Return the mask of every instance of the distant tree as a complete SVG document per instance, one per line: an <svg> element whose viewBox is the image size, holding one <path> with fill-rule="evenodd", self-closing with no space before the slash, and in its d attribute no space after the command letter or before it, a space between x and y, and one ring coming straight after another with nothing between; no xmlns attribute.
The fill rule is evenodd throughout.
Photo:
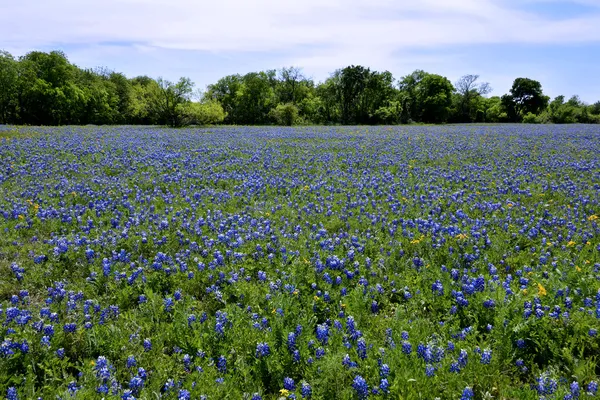
<svg viewBox="0 0 600 400"><path fill-rule="evenodd" d="M133 95L132 87L131 83L123 73L111 72L108 77L108 81L116 99L116 104L115 106L116 114L114 119L115 123L124 123L130 119L131 119Z"/></svg>
<svg viewBox="0 0 600 400"><path fill-rule="evenodd" d="M17 79L17 92L20 118L22 122L45 125L53 125L69 123L80 123L82 119L86 101L85 94L76 82L77 68L69 63L65 54L59 51L53 51L49 53L34 51L27 54L19 59L19 75Z"/></svg>
<svg viewBox="0 0 600 400"><path fill-rule="evenodd" d="M400 98L402 106L402 111L401 122L406 123L420 120L420 105L418 104L417 93L418 84L429 74L422 70L416 70L408 75L403 77L399 82Z"/></svg>
<svg viewBox="0 0 600 400"><path fill-rule="evenodd" d="M278 86L279 88L278 93L280 103L290 103L295 104L302 100L301 90L304 83L305 84L309 81L304 75L299 67L291 67L283 68L278 71L278 77L280 82Z"/></svg>
<svg viewBox="0 0 600 400"><path fill-rule="evenodd" d="M383 110L377 114L377 110L389 106L391 101L396 101L397 92L394 86L394 79L391 73L387 71L382 72L372 71L368 68L360 66L350 66L341 70L335 78L329 80L329 85L336 85L338 88L332 88L332 93L335 93L341 113L341 123L346 124L364 124L381 123L381 118ZM388 112L397 109L393 107L386 110Z"/></svg>
<svg viewBox="0 0 600 400"><path fill-rule="evenodd" d="M222 123L226 116L222 106L218 102L211 100L212 101L192 102L183 103L179 105L179 112L182 116L183 124L187 125L191 124L198 125L210 125Z"/></svg>
<svg viewBox="0 0 600 400"><path fill-rule="evenodd" d="M4 124L15 121L16 115L16 99L16 86L18 75L18 63L11 54L5 51L0 51L0 124Z"/></svg>
<svg viewBox="0 0 600 400"><path fill-rule="evenodd" d="M452 93L454 89L450 81L446 78L442 76L434 74L428 74L417 84L416 91L416 101L419 107L418 114L422 122L433 123L442 123L446 122L449 115L450 108L452 101Z"/></svg>
<svg viewBox="0 0 600 400"><path fill-rule="evenodd" d="M477 82L479 75L465 75L458 80L455 84L455 88L457 93L457 105L456 109L458 122L472 122L478 120L479 103L481 103L481 97L487 95L492 90L488 82L480 83Z"/></svg>
<svg viewBox="0 0 600 400"><path fill-rule="evenodd" d="M489 98L484 98L482 102L482 107L484 115L483 121L487 122L504 122L508 121L508 116L502 104L501 98L497 96L493 96Z"/></svg>
<svg viewBox="0 0 600 400"><path fill-rule="evenodd" d="M295 124L298 120L299 112L298 107L291 103L285 104L279 104L275 108L271 110L270 115L278 125L291 126Z"/></svg>
<svg viewBox="0 0 600 400"><path fill-rule="evenodd" d="M337 70L332 73L330 77L316 87L316 94L321 101L318 110L318 118L312 120L318 120L324 123L341 123L341 106L342 102L341 83L341 70Z"/></svg>
<svg viewBox="0 0 600 400"><path fill-rule="evenodd" d="M549 101L549 97L543 94L542 87L538 81L526 78L516 78L510 91L510 95L503 96L503 103L509 116L513 120L518 121L522 119L524 115L530 113L537 115L547 107Z"/></svg>
<svg viewBox="0 0 600 400"><path fill-rule="evenodd" d="M153 88L158 92L151 96L150 105L150 110L158 116L160 122L168 125L172 127L177 127L185 125L186 121L183 105L190 101L190 96L193 91L193 84L189 78L183 77L176 83L160 78L156 81L157 85Z"/></svg>
<svg viewBox="0 0 600 400"><path fill-rule="evenodd" d="M221 104L227 116L225 120L228 123L243 123L241 114L241 110L239 106L239 98L244 89L244 85L242 77L239 75L230 75L219 79L216 83L208 85L207 90L204 95L204 99L217 101Z"/></svg>

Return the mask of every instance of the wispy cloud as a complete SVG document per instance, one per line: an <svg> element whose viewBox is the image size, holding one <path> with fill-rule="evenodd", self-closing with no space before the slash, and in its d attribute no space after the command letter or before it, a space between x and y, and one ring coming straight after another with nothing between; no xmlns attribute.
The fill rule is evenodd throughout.
<svg viewBox="0 0 600 400"><path fill-rule="evenodd" d="M22 0L4 2L0 16L0 46L18 53L37 48L88 46L88 54L95 49L117 53L119 44L134 43L137 54L158 49L190 50L222 54L264 52L279 53L283 63L301 65L318 74L352 63L360 63L379 69L389 69L401 63L407 65L421 60L427 65L455 61L452 54L414 55L415 49L432 49L456 46L469 46L517 44L542 45L600 43L600 0L574 0L570 1L587 7L588 12L566 17L555 15L551 18L537 9L555 4L559 0L384 0L224 0L214 1L182 0L52 0ZM524 3L535 6L524 8ZM405 61L409 54L412 62Z"/></svg>
<svg viewBox="0 0 600 400"><path fill-rule="evenodd" d="M534 13L519 11L515 4L504 0L423 0L419 1L365 0L305 0L301 2L276 0L223 0L215 2L187 0L116 0L95 1L61 0L51 1L24 0L5 3L0 19L0 36L14 47L28 47L57 43L90 43L112 41L144 42L151 46L170 48L217 51L250 51L279 50L300 45L327 45L341 50L355 46L368 48L374 53L389 53L403 47L475 43L546 43L596 41L600 40L600 13L562 20L544 19ZM597 5L598 1L580 0L584 4Z"/></svg>

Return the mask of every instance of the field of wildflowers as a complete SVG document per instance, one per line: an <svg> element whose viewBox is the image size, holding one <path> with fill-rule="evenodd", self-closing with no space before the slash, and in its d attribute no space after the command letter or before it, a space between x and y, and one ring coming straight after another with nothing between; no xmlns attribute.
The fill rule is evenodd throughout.
<svg viewBox="0 0 600 400"><path fill-rule="evenodd" d="M10 399L302 399L575 399L596 397L600 370L600 128L589 126L506 126L262 128L227 128L176 130L124 127L0 128L0 395Z"/></svg>

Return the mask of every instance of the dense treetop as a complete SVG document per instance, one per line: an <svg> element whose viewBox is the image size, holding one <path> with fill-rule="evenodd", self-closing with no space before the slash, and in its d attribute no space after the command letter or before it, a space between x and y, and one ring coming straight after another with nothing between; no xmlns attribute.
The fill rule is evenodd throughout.
<svg viewBox="0 0 600 400"><path fill-rule="evenodd" d="M372 124L478 122L600 123L600 101L592 105L585 104L575 95L567 101L561 95L551 101L543 92L541 82L526 78L516 78L509 93L502 96L485 97L491 90L489 84L480 82L478 75L465 75L453 85L446 77L419 70L397 79L388 71L381 72L354 65L336 70L323 82L316 82L303 74L301 69L293 67L227 76L208 86L204 93L194 92L194 85L188 77L175 82L143 76L128 78L121 73L103 69L82 69L69 62L65 54L59 51L45 52L33 51L17 59L7 52L0 51L0 124L56 125L71 124L163 124L173 126L222 123L251 125L258 124Z"/></svg>

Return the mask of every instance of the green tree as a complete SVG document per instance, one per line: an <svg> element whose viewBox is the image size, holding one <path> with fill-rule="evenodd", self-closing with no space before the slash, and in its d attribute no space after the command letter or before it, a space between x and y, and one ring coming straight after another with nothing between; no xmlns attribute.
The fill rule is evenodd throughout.
<svg viewBox="0 0 600 400"><path fill-rule="evenodd" d="M275 108L271 110L270 115L278 125L292 126L296 123L298 119L299 113L298 107L291 103L284 104L280 104Z"/></svg>
<svg viewBox="0 0 600 400"><path fill-rule="evenodd" d="M456 93L455 104L456 115L455 122L466 122L481 121L482 106L482 97L490 93L492 89L488 83L478 83L479 75L465 75L458 80L455 84Z"/></svg>
<svg viewBox="0 0 600 400"><path fill-rule="evenodd" d="M156 91L149 96L150 111L156 115L160 123L168 125L172 127L179 127L186 124L186 118L183 105L190 102L190 97L193 91L193 84L189 78L183 77L176 83L160 78L156 81L157 86L151 85L150 90Z"/></svg>
<svg viewBox="0 0 600 400"><path fill-rule="evenodd" d="M450 107L452 103L452 93L454 89L451 83L447 78L434 74L428 74L417 84L416 91L416 101L419 107L418 114L422 122L431 123L442 123L446 122L449 115Z"/></svg>
<svg viewBox="0 0 600 400"><path fill-rule="evenodd" d="M415 71L401 79L399 83L400 97L400 101L403 107L402 108L401 122L408 123L419 120L420 116L420 105L418 104L417 91L419 83L423 80L424 77L428 75L424 70L416 70Z"/></svg>
<svg viewBox="0 0 600 400"><path fill-rule="evenodd" d="M509 93L511 94L502 96L502 103L510 119L514 121L520 121L526 114L530 113L537 115L543 111L548 106L549 97L543 94L541 82L527 78L516 78Z"/></svg>
<svg viewBox="0 0 600 400"><path fill-rule="evenodd" d="M45 125L52 125L78 122L79 108L81 107L84 95L80 88L75 85L76 68L69 63L64 53L57 51L48 53L33 51L20 58L19 65L19 75L17 80L20 117L23 122Z"/></svg>
<svg viewBox="0 0 600 400"><path fill-rule="evenodd" d="M0 124L4 124L15 121L16 115L16 84L18 76L18 63L11 54L5 51L0 51Z"/></svg>
<svg viewBox="0 0 600 400"><path fill-rule="evenodd" d="M210 125L222 123L225 119L226 115L221 104L213 100L198 102L189 102L178 105L179 111L183 118L185 125L191 124L198 125Z"/></svg>

